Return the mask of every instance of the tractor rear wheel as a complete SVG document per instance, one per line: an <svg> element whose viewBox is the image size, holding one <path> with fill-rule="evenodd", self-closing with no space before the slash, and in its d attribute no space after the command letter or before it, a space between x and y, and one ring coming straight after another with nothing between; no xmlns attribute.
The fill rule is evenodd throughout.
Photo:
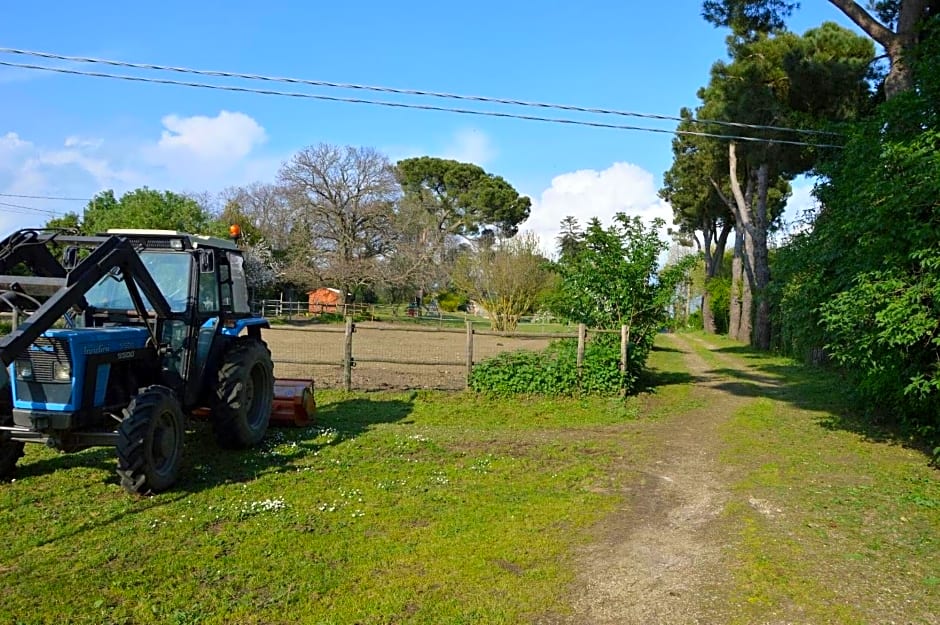
<svg viewBox="0 0 940 625"><path fill-rule="evenodd" d="M232 449L248 448L260 442L267 431L274 398L274 378L271 354L265 343L257 338L240 338L228 349L219 368L216 392L216 399L212 412L212 426L218 443L221 447Z"/></svg>
<svg viewBox="0 0 940 625"><path fill-rule="evenodd" d="M175 483L182 458L184 434L184 418L178 399L170 389L160 386L150 386L139 393L123 411L123 420L118 429L117 455L118 459L118 474L123 488L131 494L148 494L165 490Z"/></svg>

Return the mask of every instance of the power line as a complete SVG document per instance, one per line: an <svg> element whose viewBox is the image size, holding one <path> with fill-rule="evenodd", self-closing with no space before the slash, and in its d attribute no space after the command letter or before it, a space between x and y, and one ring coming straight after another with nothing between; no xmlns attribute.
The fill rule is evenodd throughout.
<svg viewBox="0 0 940 625"><path fill-rule="evenodd" d="M10 208L36 212L43 213L55 216L57 214L56 211L34 207L4 202L0 202L0 206L4 206ZM20 212L19 210L14 212ZM12 210L7 212L13 212Z"/></svg>
<svg viewBox="0 0 940 625"><path fill-rule="evenodd" d="M355 90L468 101L472 101L575 112L629 117L668 121L687 121L700 124L710 124L728 127L789 132L808 135L843 136L838 133L828 131L705 119L687 119L675 116L569 105L483 96L457 94L424 90L399 88L265 75L226 71L209 70L145 63L137 63L92 57L72 56L39 51L0 47L0 53L4 53L72 62L109 65L115 67L172 72L204 76L231 78Z"/></svg>
<svg viewBox="0 0 940 625"><path fill-rule="evenodd" d="M353 103L407 109L427 110L469 115L494 117L620 130L696 136L738 141L839 149L844 146L833 144L820 144L789 140L763 138L735 135L729 135L677 129L673 130L559 118L491 111L458 108L333 96L301 92L283 91L204 83L106 73L29 64L0 61L0 66L45 71L78 76L95 77L147 83L190 87L235 92L309 99L345 103Z"/></svg>
<svg viewBox="0 0 940 625"><path fill-rule="evenodd" d="M66 197L56 196L34 195L0 193L0 197L4 197L28 199L36 199L60 201L80 201L84 202L91 201L91 198Z"/></svg>

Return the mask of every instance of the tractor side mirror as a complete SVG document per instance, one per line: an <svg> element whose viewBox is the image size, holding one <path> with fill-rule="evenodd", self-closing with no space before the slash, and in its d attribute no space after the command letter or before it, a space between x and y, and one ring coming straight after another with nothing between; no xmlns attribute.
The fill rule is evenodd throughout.
<svg viewBox="0 0 940 625"><path fill-rule="evenodd" d="M215 264L214 251L210 249L203 249L200 255L200 273L215 273Z"/></svg>
<svg viewBox="0 0 940 625"><path fill-rule="evenodd" d="M79 261L78 256L78 252L79 250L77 246L69 246L64 249L62 262L63 268L67 271L72 271L77 265Z"/></svg>

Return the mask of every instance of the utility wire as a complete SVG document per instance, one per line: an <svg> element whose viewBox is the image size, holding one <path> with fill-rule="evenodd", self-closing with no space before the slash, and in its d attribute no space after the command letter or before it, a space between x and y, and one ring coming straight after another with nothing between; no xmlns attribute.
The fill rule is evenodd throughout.
<svg viewBox="0 0 940 625"><path fill-rule="evenodd" d="M844 146L833 144L818 144L799 141L721 134L677 129L673 130L560 118L518 114L503 112L446 107L333 96L301 92L283 91L184 81L79 70L4 61L0 61L0 66L44 71L81 76L105 78L146 83L181 86L244 93L311 99L335 102L365 104L395 108L437 111L469 115L505 118L619 130L650 132L663 134L696 136L738 141L839 149Z"/></svg>
<svg viewBox="0 0 940 625"><path fill-rule="evenodd" d="M710 124L729 127L789 132L808 135L843 136L838 133L827 131L704 119L690 119L660 114L644 113L598 108L482 96L456 94L423 90L388 87L274 76L225 71L209 70L144 63L137 63L91 57L71 56L39 51L0 47L0 53L11 54L72 62L109 65L115 67L172 72L204 76L231 78L324 87L459 100L491 103L575 112L640 118L669 121L686 121L699 124Z"/></svg>
<svg viewBox="0 0 940 625"><path fill-rule="evenodd" d="M57 196L33 195L12 194L6 193L0 193L0 197L31 199L53 200L58 201L79 201L86 202L91 200L91 198L65 197Z"/></svg>
<svg viewBox="0 0 940 625"><path fill-rule="evenodd" d="M56 211L23 205L4 202L0 202L0 206L28 211L44 213L52 215L57 215ZM20 212L19 210L14 212Z"/></svg>

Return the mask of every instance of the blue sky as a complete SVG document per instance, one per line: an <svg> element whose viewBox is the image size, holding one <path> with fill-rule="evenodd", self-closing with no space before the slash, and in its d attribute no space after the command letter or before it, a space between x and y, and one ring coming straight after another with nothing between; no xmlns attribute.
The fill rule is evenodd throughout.
<svg viewBox="0 0 940 625"><path fill-rule="evenodd" d="M563 1L523 2L269 2L17 3L7 8L0 29L0 46L159 64L511 98L674 115L684 106L696 106L696 90L707 82L710 64L725 56L724 33L700 19L700 0L661 2ZM671 161L670 135L592 128L135 83L0 67L0 193L86 197L110 187L119 193L143 185L182 192L216 192L228 186L274 180L280 164L300 148L321 142L373 146L395 159L426 154L472 161L503 177L535 201L528 228L550 241L564 215L609 217L616 209L646 216L670 214L655 194ZM830 19L848 25L842 14L824 0L808 0L789 25L798 32ZM43 224L49 214L0 204L0 231ZM0 202L49 211L80 210L82 203L0 197ZM459 106L445 101L309 88L313 93ZM671 129L675 124L608 117L600 120ZM546 114L485 104L474 108ZM794 205L809 201L805 184L795 196ZM31 63L38 60L0 54L0 60ZM591 120L597 117L547 112L551 115Z"/></svg>

